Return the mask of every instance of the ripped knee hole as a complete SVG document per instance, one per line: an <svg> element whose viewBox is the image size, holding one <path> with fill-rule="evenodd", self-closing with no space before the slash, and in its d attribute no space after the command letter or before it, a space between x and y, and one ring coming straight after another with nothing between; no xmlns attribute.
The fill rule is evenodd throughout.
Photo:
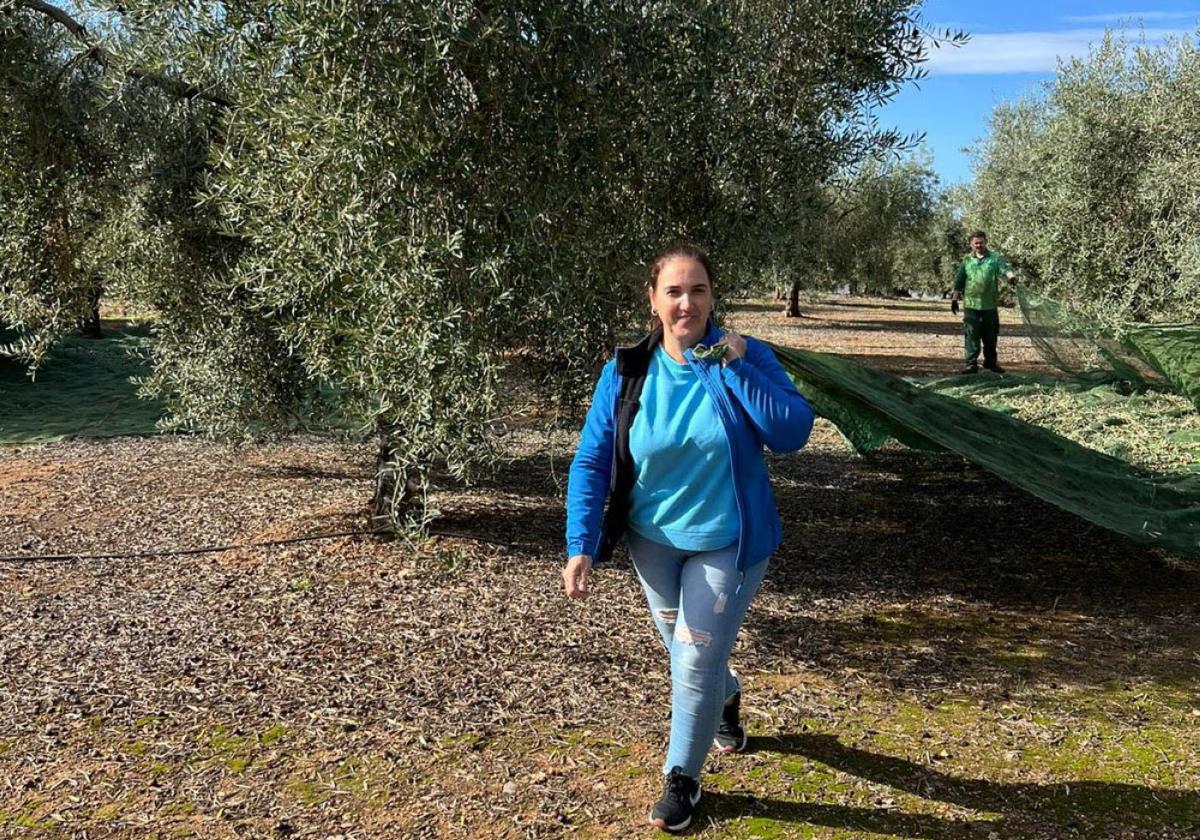
<svg viewBox="0 0 1200 840"><path fill-rule="evenodd" d="M689 644L701 647L711 645L712 638L712 634L706 631L689 628L685 626L677 626L674 635L675 639L682 644Z"/></svg>

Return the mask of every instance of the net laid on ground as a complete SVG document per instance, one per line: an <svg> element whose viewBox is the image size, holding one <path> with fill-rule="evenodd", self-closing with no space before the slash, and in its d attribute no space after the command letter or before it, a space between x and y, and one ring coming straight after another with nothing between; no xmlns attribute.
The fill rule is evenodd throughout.
<svg viewBox="0 0 1200 840"><path fill-rule="evenodd" d="M1048 363L1073 376L1108 374L1139 387L1164 387L1186 396L1200 411L1200 324L1155 324L1141 323L1130 325L1119 338L1081 313L1075 312L1055 301L1018 287L1017 300L1031 339Z"/></svg>
<svg viewBox="0 0 1200 840"><path fill-rule="evenodd" d="M157 422L165 410L159 401L138 399L132 379L148 372L142 357L147 353L150 339L144 330L109 330L105 339L97 341L78 337L68 338L52 350L38 371L36 380L31 380L23 362L0 357L0 444L40 443L76 437L93 438L155 434Z"/></svg>
<svg viewBox="0 0 1200 840"><path fill-rule="evenodd" d="M1119 459L1085 447L1040 426L908 382L904 379L830 355L772 345L775 354L819 415L833 422L859 452L869 452L893 437L910 446L949 451L968 459L1016 486L1104 528L1187 555L1200 556L1200 476L1155 474Z"/></svg>
<svg viewBox="0 0 1200 840"><path fill-rule="evenodd" d="M1186 397L1164 388L1132 389L1127 381L1103 374L1067 378L1045 374L1009 374L1003 376L962 375L918 383L921 387L1011 415L1017 419L1043 427L1082 445L1157 473L1200 472L1200 414Z"/></svg>

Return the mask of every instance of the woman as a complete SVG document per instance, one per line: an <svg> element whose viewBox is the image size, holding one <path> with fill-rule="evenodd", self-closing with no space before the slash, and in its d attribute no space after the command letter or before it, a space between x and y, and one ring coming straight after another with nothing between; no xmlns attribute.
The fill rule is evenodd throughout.
<svg viewBox="0 0 1200 840"><path fill-rule="evenodd" d="M712 320L714 272L704 251L687 245L668 249L651 264L647 286L651 314L657 322L649 335L635 346L620 349L602 371L570 471L567 498L567 562L562 574L567 597L582 598L590 593L590 571L609 557L614 544L624 535L657 628L671 656L672 713L664 792L649 818L660 829L679 832L689 826L700 795L699 775L710 743L727 752L742 752L748 741L739 720L740 684L727 662L750 600L758 589L782 532L761 449L764 445L777 452L795 451L806 444L814 414L766 345L733 332L721 334ZM707 351L718 343L726 346L722 357Z"/></svg>

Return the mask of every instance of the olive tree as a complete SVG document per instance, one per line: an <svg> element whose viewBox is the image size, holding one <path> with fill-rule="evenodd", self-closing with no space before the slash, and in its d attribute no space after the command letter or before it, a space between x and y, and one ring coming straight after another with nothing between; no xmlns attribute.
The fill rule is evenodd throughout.
<svg viewBox="0 0 1200 840"><path fill-rule="evenodd" d="M1043 289L1116 330L1132 320L1196 320L1200 315L1200 180L1200 50L1193 39L1180 39L1159 47L1133 44L1123 35L1110 33L1088 56L1061 64L1055 78L1036 94L998 108L992 116L989 135L975 151L975 177L970 214L1013 263Z"/></svg>
<svg viewBox="0 0 1200 840"><path fill-rule="evenodd" d="M125 116L120 108L103 110L97 98L98 72L94 66L72 62L65 34L57 27L33 19L0 13L0 202L5 220L0 232L0 324L15 332L2 351L35 363L57 336L84 320L98 329L94 316L106 264L119 249L120 203L128 183L128 168L117 139Z"/></svg>
<svg viewBox="0 0 1200 840"><path fill-rule="evenodd" d="M100 41L119 44L131 35L117 20L82 2L68 9L38 0L0 0L0 202L7 224L0 228L0 322L9 337L0 352L36 364L59 337L81 323L95 336L99 334L99 299L103 290L136 299L148 278L186 280L187 274L169 270L172 254L189 248L177 235L164 236L155 220L178 221L194 213L195 195L188 177L203 167L204 155L195 153L202 126L210 122L191 103L206 94L167 74L133 65L117 70L113 52ZM88 27L71 15L86 15Z"/></svg>
<svg viewBox="0 0 1200 840"><path fill-rule="evenodd" d="M962 185L957 184L947 188L940 188L935 181L924 212L919 223L899 242L896 253L895 272L898 286L914 291L929 294L943 293L951 289L956 271L969 249L969 232L964 219Z"/></svg>
<svg viewBox="0 0 1200 840"><path fill-rule="evenodd" d="M877 127L870 113L919 72L927 43L917 4L908 0L605 3L514 0L406 0L333 9L293 0L270 3L134 0L119 7L129 35L105 46L106 68L126 79L168 78L201 113L190 135L203 155L168 170L168 195L188 196L152 218L153 240L172 252L162 272L146 277L140 293L161 313L151 389L168 398L177 422L207 429L284 429L323 406L378 436L380 457L374 513L383 522L408 514L435 467L463 476L491 460L494 422L511 405L514 377L521 373L552 404L571 410L595 366L618 336L646 315L638 267L672 238L692 238L713 250L728 293L790 266L810 246L796 234L811 222L823 180L856 160L897 146L903 138Z"/></svg>
<svg viewBox="0 0 1200 840"><path fill-rule="evenodd" d="M811 266L813 284L829 289L846 287L858 294L890 294L899 289L931 290L939 285L945 246L941 236L949 209L926 151L896 160L869 160L829 184L818 246Z"/></svg>

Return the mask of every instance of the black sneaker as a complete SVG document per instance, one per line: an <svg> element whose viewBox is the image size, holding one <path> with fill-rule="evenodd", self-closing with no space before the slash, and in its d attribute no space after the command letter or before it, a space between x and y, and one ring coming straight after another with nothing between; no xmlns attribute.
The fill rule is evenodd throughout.
<svg viewBox="0 0 1200 840"><path fill-rule="evenodd" d="M664 793L652 810L649 819L652 824L661 830L672 832L684 831L690 824L701 796L699 781L683 774L682 767L675 766L665 778Z"/></svg>
<svg viewBox="0 0 1200 840"><path fill-rule="evenodd" d="M968 365L959 371L959 375L978 374L978 369L977 365Z"/></svg>
<svg viewBox="0 0 1200 840"><path fill-rule="evenodd" d="M741 753L747 748L748 738L739 718L741 692L739 689L723 707L722 717L713 743L719 751L725 753Z"/></svg>
<svg viewBox="0 0 1200 840"><path fill-rule="evenodd" d="M997 364L993 365L985 365L984 367L994 373L999 374L1004 374L1006 370Z"/></svg>

